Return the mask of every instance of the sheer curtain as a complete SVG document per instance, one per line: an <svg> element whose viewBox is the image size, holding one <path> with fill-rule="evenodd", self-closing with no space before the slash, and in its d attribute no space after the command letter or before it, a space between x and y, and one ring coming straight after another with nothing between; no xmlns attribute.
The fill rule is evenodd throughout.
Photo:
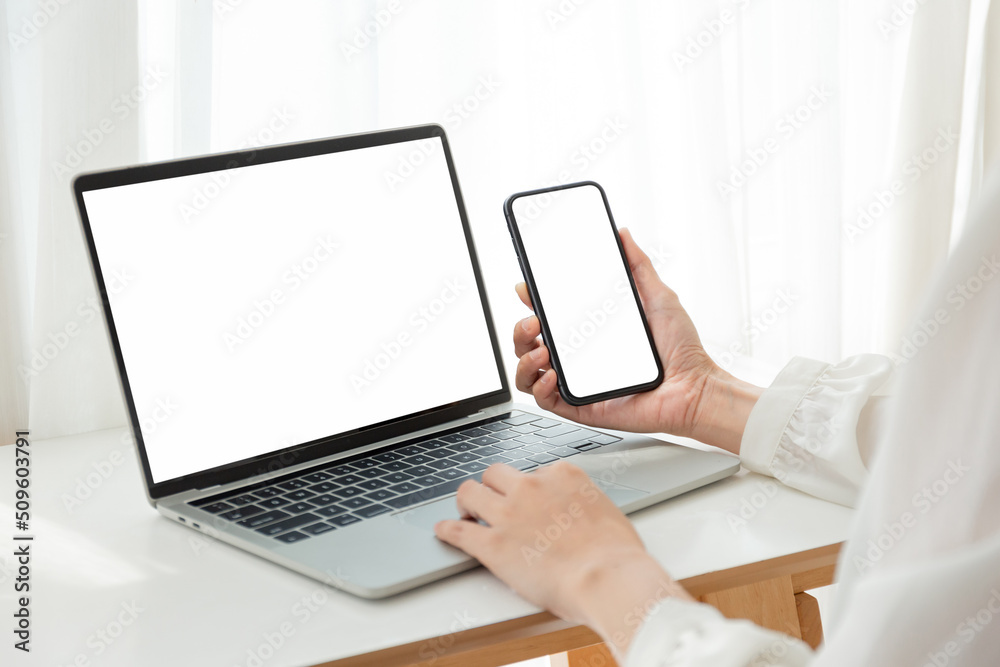
<svg viewBox="0 0 1000 667"><path fill-rule="evenodd" d="M989 0L919 4L889 0L797 1L775 0L475 3L439 0L334 3L312 0L267 3L182 0L176 3L141 2L129 12L116 3L89 2L86 12L67 4L33 39L1 60L4 170L0 184L18 197L0 199L4 337L0 355L4 384L0 425L6 434L22 423L30 394L30 424L39 438L125 423L101 323L89 324L38 373L24 381L18 373L51 339L93 295L66 177L57 178L49 164L108 114L114 99L153 78L159 80L80 169L437 121L449 133L499 332L504 341L523 310L511 288L520 278L499 206L510 192L589 178L605 186L619 226L628 226L695 318L705 344L722 365L764 381L793 353L832 360L861 351L887 352L905 361L910 311L958 230L956 225L996 152L995 89L985 84L997 58ZM22 0L6 5L7 29L16 30L38 5ZM509 344L503 348L508 372L516 364Z"/></svg>

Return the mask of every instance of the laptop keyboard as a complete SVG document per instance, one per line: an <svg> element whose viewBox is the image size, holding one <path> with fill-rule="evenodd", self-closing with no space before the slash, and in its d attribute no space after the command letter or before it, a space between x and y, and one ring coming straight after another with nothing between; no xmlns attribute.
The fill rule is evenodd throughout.
<svg viewBox="0 0 1000 667"><path fill-rule="evenodd" d="M465 480L481 478L481 472L494 463L504 463L525 471L617 442L620 438L529 413L511 412L458 431L396 446L386 451L311 469L269 481L265 484L228 492L189 503L193 507L216 515L225 520L286 543L299 542L377 516L402 509L454 493Z"/></svg>

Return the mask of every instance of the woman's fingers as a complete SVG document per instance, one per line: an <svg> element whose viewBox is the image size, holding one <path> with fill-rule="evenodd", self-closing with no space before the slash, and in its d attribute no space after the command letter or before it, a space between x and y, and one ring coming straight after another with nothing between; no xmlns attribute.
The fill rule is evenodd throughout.
<svg viewBox="0 0 1000 667"><path fill-rule="evenodd" d="M515 325L513 333L513 339L515 347L515 352L518 357L522 357L539 346L540 324L538 318L533 315L520 321Z"/></svg>
<svg viewBox="0 0 1000 667"><path fill-rule="evenodd" d="M541 372L548 369L549 361L548 349L542 345L538 345L535 349L521 356L516 369L515 378L515 385L517 389L526 393L533 393L532 387L538 380Z"/></svg>
<svg viewBox="0 0 1000 667"><path fill-rule="evenodd" d="M520 282L515 285L515 290L518 296L524 305L533 310L534 310L527 287L525 282Z"/></svg>

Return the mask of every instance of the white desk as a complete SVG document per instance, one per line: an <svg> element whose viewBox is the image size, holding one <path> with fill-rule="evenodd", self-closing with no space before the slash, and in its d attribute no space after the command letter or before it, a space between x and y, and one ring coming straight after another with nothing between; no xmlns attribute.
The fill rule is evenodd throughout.
<svg viewBox="0 0 1000 667"><path fill-rule="evenodd" d="M32 653L28 657L11 648L12 636L7 629L1 652L3 664L144 666L233 665L269 667L312 665L416 642L420 658L443 657L459 631L528 616L539 612L480 568L384 601L367 601L337 591L162 518L146 503L134 450L122 442L123 428L33 443L32 592ZM734 477L634 514L632 519L650 550L677 578L684 579L838 543L846 537L851 510L791 490L743 471ZM0 613L9 620L13 607L13 447L0 447L0 541ZM76 486L117 451L122 461L72 513L63 505ZM762 506L742 524L733 521L744 501ZM267 636L281 645L272 651ZM511 653L511 662L528 656Z"/></svg>

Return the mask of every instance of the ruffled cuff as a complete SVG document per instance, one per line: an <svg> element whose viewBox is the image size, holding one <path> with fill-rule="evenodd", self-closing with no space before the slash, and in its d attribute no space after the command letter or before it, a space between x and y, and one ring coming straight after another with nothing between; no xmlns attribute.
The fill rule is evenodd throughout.
<svg viewBox="0 0 1000 667"><path fill-rule="evenodd" d="M813 654L807 645L789 636L764 629L748 621L727 619L717 610L710 605L671 598L662 601L650 612L632 641L624 661L625 667L733 667L758 664L800 666L808 664Z"/></svg>

